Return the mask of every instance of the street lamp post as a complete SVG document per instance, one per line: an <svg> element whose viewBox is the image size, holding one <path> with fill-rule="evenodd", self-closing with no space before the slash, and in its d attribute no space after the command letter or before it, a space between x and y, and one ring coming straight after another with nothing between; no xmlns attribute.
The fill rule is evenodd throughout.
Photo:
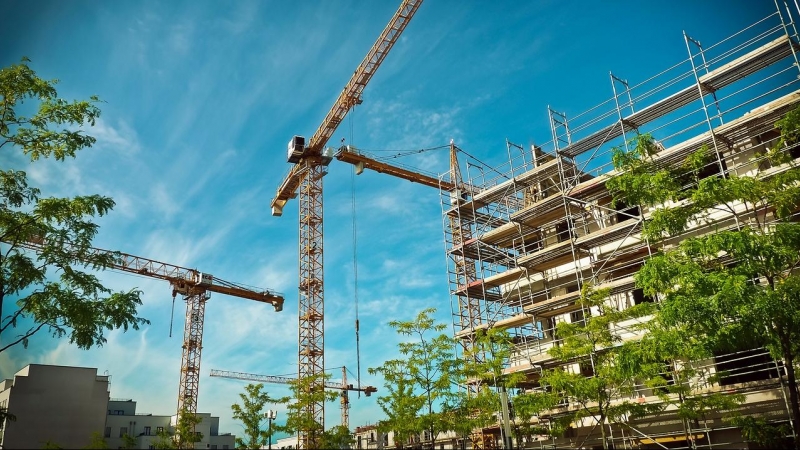
<svg viewBox="0 0 800 450"><path fill-rule="evenodd" d="M265 416L268 420L268 449L271 450L271 436L272 438L271 425L272 421L276 418L277 415L277 411L272 410L268 410L265 414Z"/></svg>

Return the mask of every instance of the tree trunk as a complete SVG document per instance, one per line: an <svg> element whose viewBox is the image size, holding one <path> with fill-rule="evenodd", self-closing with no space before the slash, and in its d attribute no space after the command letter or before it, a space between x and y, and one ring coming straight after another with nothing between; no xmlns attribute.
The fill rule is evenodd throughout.
<svg viewBox="0 0 800 450"><path fill-rule="evenodd" d="M609 450L606 435L605 420L605 416L604 409L601 401L598 405L599 422L599 426L601 431L602 445L604 450Z"/></svg>
<svg viewBox="0 0 800 450"><path fill-rule="evenodd" d="M787 375L791 410L791 418L794 434L794 449L800 450L800 439L798 439L798 433L800 433L800 399L798 394L798 390L796 376L794 368L794 356L792 352L791 344L787 333L783 333L781 337L781 346L783 351L784 363Z"/></svg>

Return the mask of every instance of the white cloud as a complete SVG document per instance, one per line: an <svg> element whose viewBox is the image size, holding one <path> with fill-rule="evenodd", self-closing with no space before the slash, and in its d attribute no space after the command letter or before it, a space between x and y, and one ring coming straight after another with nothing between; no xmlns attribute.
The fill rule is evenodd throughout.
<svg viewBox="0 0 800 450"><path fill-rule="evenodd" d="M137 133L125 120L118 118L115 127L102 118L97 120L95 126L86 129L87 134L91 135L97 139L95 146L102 149L106 149L120 153L127 157L133 157L141 151L141 145Z"/></svg>

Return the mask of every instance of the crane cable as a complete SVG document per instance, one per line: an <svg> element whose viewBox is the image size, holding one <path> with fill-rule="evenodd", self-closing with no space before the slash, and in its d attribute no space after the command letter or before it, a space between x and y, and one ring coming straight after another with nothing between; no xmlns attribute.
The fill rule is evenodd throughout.
<svg viewBox="0 0 800 450"><path fill-rule="evenodd" d="M172 300L172 309L170 318L169 333L169 337L171 338L172 337L173 325L174 313L175 303L176 293L177 292L173 291Z"/></svg>
<svg viewBox="0 0 800 450"><path fill-rule="evenodd" d="M360 399L361 380L360 376L361 372L360 357L359 315L358 314L358 274L357 251L357 236L356 213L355 175L355 167L354 165L351 170L351 198L352 220L353 260L354 282L355 323L356 350L357 356L357 372L358 398ZM353 144L353 118L355 107L354 105L349 115L350 133L350 143Z"/></svg>

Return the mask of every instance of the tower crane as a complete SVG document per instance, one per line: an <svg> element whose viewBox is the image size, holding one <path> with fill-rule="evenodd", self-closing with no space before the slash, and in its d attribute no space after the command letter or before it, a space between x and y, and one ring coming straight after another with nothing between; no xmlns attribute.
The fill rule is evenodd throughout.
<svg viewBox="0 0 800 450"><path fill-rule="evenodd" d="M404 168L397 167L374 159L349 146L342 146L334 156L339 160L355 166L356 174L360 174L367 169L401 178L450 193L450 201L452 208L447 214L453 242L450 255L455 267L458 303L459 324L460 330L476 330L482 323L481 301L484 297L483 286L479 281L477 270L474 261L468 256L475 251L469 249L470 244L474 243L473 232L468 220L463 220L462 215L477 214L475 210L482 206L479 202L472 204L473 208L462 208L463 202L475 193L470 185L464 183L457 157L459 149L451 139L449 146L449 182ZM474 359L483 358L473 351L476 344L474 333L462 333L459 342L465 355L470 355ZM472 436L474 448L484 448L483 435L481 431ZM469 394L475 394L480 386L474 383L469 383L465 386Z"/></svg>
<svg viewBox="0 0 800 450"><path fill-rule="evenodd" d="M270 290L255 289L219 279L210 274L130 254L90 247L86 252L84 257L95 255L107 255L112 257L114 262L107 268L114 270L167 281L173 289L173 297L180 293L187 303L186 312L180 381L178 393L178 414L188 413L194 415L197 411L197 405L205 305L212 292L271 304L277 313L282 311L284 300L283 294ZM47 244L44 239L36 238L18 244L22 247L39 252L45 249ZM76 249L67 242L63 247L68 251L76 252L76 259L81 259Z"/></svg>
<svg viewBox="0 0 800 450"><path fill-rule="evenodd" d="M341 390L340 400L341 416L341 425L349 429L349 411L350 405L348 391L362 392L368 397L373 393L377 392L376 388L372 386L362 386L356 387L352 384L347 384L347 370L345 366L342 366L342 383L340 384L329 382L324 382L322 386L327 389L332 389ZM265 383L290 384L298 379L282 376L262 375L227 371L212 369L209 376L260 382Z"/></svg>
<svg viewBox="0 0 800 450"><path fill-rule="evenodd" d="M336 159L356 166L356 174L361 174L364 169L368 169L445 191L450 193L451 205L455 208L447 215L453 238L451 257L454 261L459 289L459 308L460 326L462 330L475 329L481 325L481 306L482 290L473 290L478 283L477 267L467 258L466 246L473 242L469 221L462 220L461 213L470 213L474 211L461 211L458 203L473 194L471 187L463 183L457 156L459 149L452 141L449 145L450 155L450 163L449 182L408 169L390 165L372 158L349 146L342 146L335 155ZM467 333L459 340L466 354L470 354L475 344L473 333Z"/></svg>
<svg viewBox="0 0 800 450"><path fill-rule="evenodd" d="M288 161L294 165L279 187L271 203L272 215L280 216L287 201L299 195L299 297L298 301L299 331L298 373L300 378L316 379L324 371L324 323L323 232L323 178L332 159L332 151L325 148L327 142L351 108L362 102L361 94L421 4L423 0L404 0L347 83L321 124L306 145L303 136L294 136L288 143ZM324 405L319 401L308 406L308 415L324 429ZM299 433L303 448L317 448L317 438L310 429Z"/></svg>

